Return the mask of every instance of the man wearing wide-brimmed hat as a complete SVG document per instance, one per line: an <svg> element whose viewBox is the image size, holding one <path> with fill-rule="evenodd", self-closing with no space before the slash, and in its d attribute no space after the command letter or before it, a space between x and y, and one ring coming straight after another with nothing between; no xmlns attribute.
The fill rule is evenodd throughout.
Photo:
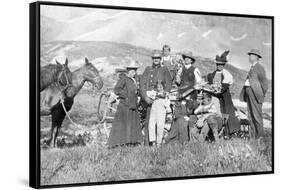
<svg viewBox="0 0 281 190"><path fill-rule="evenodd" d="M185 91L190 88L192 88L197 84L201 82L201 76L200 72L198 68L194 66L195 61L196 61L192 53L193 52L183 52L182 55L183 61L184 59L184 64L182 68L179 69L176 75L176 82L182 89L184 86L184 89L180 90L180 93ZM194 97L195 99L197 98L195 97Z"/></svg>
<svg viewBox="0 0 281 190"><path fill-rule="evenodd" d="M229 115L228 124L225 130L226 137L230 137L237 134L239 132L240 128L240 124L238 119L235 114L235 110L231 95L229 88L233 83L233 77L229 71L228 71L224 68L227 62L228 62L227 57L230 51L228 50L219 55L216 55L215 61L216 65L216 69L213 73L209 73L207 77L208 81L208 82L213 88L218 89L212 94L215 96L219 99L220 109L221 113Z"/></svg>
<svg viewBox="0 0 281 190"><path fill-rule="evenodd" d="M147 109L146 120L145 132L146 136L145 139L146 145L148 142L148 126L147 124L149 120L151 105L153 101L151 97L149 97L150 91L154 90L154 87L157 81L162 81L165 85L165 91L168 92L171 90L172 85L172 81L170 73L167 67L161 65L161 59L162 53L158 50L153 50L151 57L152 57L152 64L151 66L147 66L144 71L140 81L140 90L141 96L144 101L146 104Z"/></svg>
<svg viewBox="0 0 281 190"><path fill-rule="evenodd" d="M248 53L249 59L250 64L251 62L251 67L246 80L243 88L240 95L240 100L246 102L247 102L248 111L248 115L251 125L252 130L255 132L255 138L263 137L264 133L262 113L262 105L264 101L265 96L268 89L268 81L267 81L265 69L263 67L260 63L260 59L262 58L260 51L256 49L251 49Z"/></svg>

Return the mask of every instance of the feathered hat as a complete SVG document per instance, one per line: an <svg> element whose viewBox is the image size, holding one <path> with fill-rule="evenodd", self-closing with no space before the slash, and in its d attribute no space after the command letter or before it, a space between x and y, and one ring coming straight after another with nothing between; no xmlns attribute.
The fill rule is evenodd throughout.
<svg viewBox="0 0 281 190"><path fill-rule="evenodd" d="M225 65L226 64L228 60L227 59L227 55L229 54L230 50L227 50L223 52L220 56L218 55L216 55L215 62L217 64Z"/></svg>

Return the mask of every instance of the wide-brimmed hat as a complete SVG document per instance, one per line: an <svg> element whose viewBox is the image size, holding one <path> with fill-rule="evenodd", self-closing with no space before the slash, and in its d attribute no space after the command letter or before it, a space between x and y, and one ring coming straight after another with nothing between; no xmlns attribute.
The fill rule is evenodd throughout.
<svg viewBox="0 0 281 190"><path fill-rule="evenodd" d="M151 57L154 58L161 58L162 57L162 53L158 50L153 50L152 53Z"/></svg>
<svg viewBox="0 0 281 190"><path fill-rule="evenodd" d="M183 52L182 54L182 58L185 59L186 58L190 58L192 61L193 64L195 61L195 59L191 51L186 51L188 52Z"/></svg>
<svg viewBox="0 0 281 190"><path fill-rule="evenodd" d="M221 55L216 55L215 62L217 64L221 65L225 65L226 64L228 60L227 59L227 55L228 55L230 51L228 50L224 51Z"/></svg>
<svg viewBox="0 0 281 190"><path fill-rule="evenodd" d="M115 71L115 73L121 73L126 72L128 71L124 68L116 68Z"/></svg>
<svg viewBox="0 0 281 190"><path fill-rule="evenodd" d="M132 69L137 70L139 68L139 64L138 61L133 61L135 60L131 61L126 67L126 70L131 70Z"/></svg>
<svg viewBox="0 0 281 190"><path fill-rule="evenodd" d="M251 55L252 54L258 56L260 58L262 58L260 51L257 49L252 49L246 54Z"/></svg>

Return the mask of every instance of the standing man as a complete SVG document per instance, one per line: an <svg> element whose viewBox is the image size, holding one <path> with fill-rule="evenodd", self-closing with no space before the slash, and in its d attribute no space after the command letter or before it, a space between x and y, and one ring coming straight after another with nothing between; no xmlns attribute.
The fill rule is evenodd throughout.
<svg viewBox="0 0 281 190"><path fill-rule="evenodd" d="M176 80L177 86L178 84L180 88L179 93L182 93L189 89L195 87L193 86L201 82L201 76L200 72L198 68L194 66L195 60L195 59L192 54L192 52L184 52L182 55L182 57L184 61L184 65L178 71L176 75ZM190 97L194 100L196 100L197 95L195 94L194 94Z"/></svg>
<svg viewBox="0 0 281 190"><path fill-rule="evenodd" d="M146 119L145 126L144 124L145 130L145 143L147 146L149 141L148 132L148 123L150 114L151 106L151 105L153 101L148 92L151 92L158 81L162 81L165 85L164 91L169 92L171 89L172 85L172 81L170 73L167 67L165 66L161 66L161 52L156 50L155 49L152 53L152 65L146 67L140 80L140 90L141 96L145 103L147 108Z"/></svg>
<svg viewBox="0 0 281 190"><path fill-rule="evenodd" d="M264 101L265 96L268 89L268 82L266 78L266 73L263 67L260 63L260 60L262 57L258 49L252 49L249 53L248 51L249 59L250 64L251 62L251 67L246 80L243 88L240 95L240 100L246 102L247 102L248 114L249 119L250 121L251 127L255 134L255 138L258 138L264 136L263 120L262 115L262 105Z"/></svg>

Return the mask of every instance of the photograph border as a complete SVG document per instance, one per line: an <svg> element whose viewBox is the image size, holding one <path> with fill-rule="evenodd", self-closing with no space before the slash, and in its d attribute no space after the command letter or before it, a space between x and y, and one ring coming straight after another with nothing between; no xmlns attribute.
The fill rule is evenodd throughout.
<svg viewBox="0 0 281 190"><path fill-rule="evenodd" d="M29 133L29 185L34 188L44 188L67 187L87 186L94 185L121 184L126 183L149 182L158 181L179 180L205 178L226 177L241 176L267 174L273 174L275 170L274 159L274 107L274 33L274 16L262 15L254 15L230 13L208 12L181 10L159 9L155 8L133 7L106 5L87 4L58 2L39 1L29 4L29 45L29 60L30 58L29 69L30 73L29 80ZM80 183L66 184L44 185L40 185L40 174L41 176L40 167L40 124L40 75L40 5L60 6L90 8L116 9L123 10L141 11L152 12L175 13L205 15L233 17L241 17L267 19L271 19L271 25L272 41L271 45L272 49L271 55L272 59L272 81L272 143L272 171L257 172L239 173L208 175L194 176L174 177L151 179L130 180L118 181L100 182Z"/></svg>

